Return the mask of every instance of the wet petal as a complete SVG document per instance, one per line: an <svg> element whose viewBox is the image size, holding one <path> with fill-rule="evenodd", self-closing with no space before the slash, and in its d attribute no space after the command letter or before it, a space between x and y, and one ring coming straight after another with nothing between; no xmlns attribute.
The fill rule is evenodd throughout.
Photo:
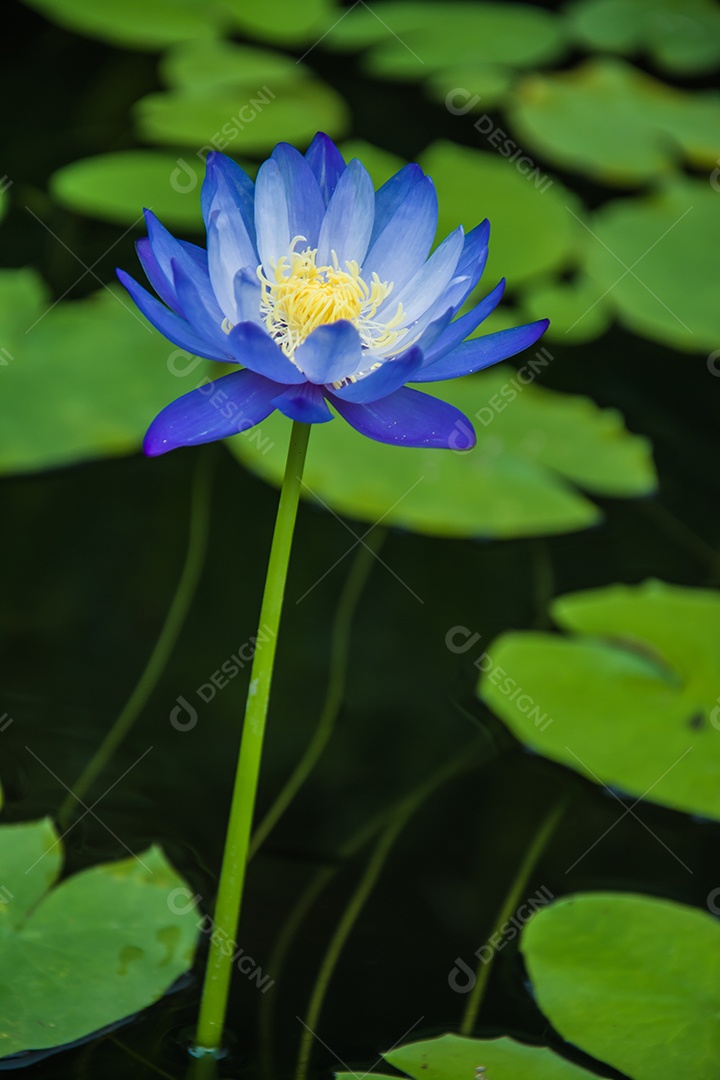
<svg viewBox="0 0 720 1080"><path fill-rule="evenodd" d="M122 269L116 269L117 276L139 309L160 333L176 345L194 355L225 362L231 359L228 348L222 351L213 343L208 341L183 318L169 309L140 285Z"/></svg>
<svg viewBox="0 0 720 1080"><path fill-rule="evenodd" d="M284 183L278 164L269 158L260 168L257 176L255 202L255 219L259 257L266 273L270 273L274 262L289 252L291 239L288 208Z"/></svg>
<svg viewBox="0 0 720 1080"><path fill-rule="evenodd" d="M433 363L422 370L414 381L421 382L435 381L458 377L476 372L516 354L533 344L540 338L549 324L549 320L545 319L518 327L508 329L469 340L442 356Z"/></svg>
<svg viewBox="0 0 720 1080"><path fill-rule="evenodd" d="M353 325L344 319L334 323L316 328L297 349L294 354L294 359L300 369L311 383L320 384L328 384L347 377L357 371L361 365L363 358L359 334Z"/></svg>
<svg viewBox="0 0 720 1080"><path fill-rule="evenodd" d="M386 226L373 242L363 264L363 275L368 281L375 272L382 281L394 282L393 298L421 267L428 255L437 230L438 210L437 196L432 181L426 177L413 186Z"/></svg>
<svg viewBox="0 0 720 1080"><path fill-rule="evenodd" d="M351 259L361 265L366 254L374 220L374 192L371 178L359 161L353 159L340 177L321 224L316 262L318 266L332 264L332 251L336 253L341 269Z"/></svg>
<svg viewBox="0 0 720 1080"><path fill-rule="evenodd" d="M346 421L363 435L384 443L414 447L439 448L458 450L470 449L475 443L475 435L471 424L462 412L450 404L411 388L404 387L372 404L356 404L333 398L333 404Z"/></svg>
<svg viewBox="0 0 720 1080"><path fill-rule="evenodd" d="M289 211L289 225L290 237L303 236L307 242L300 247L317 247L320 228L325 211L325 204L316 177L304 157L293 147L286 143L281 143L273 150L272 158L276 161L283 179Z"/></svg>
<svg viewBox="0 0 720 1080"><path fill-rule="evenodd" d="M344 401L364 404L376 401L392 393L409 381L414 381L414 376L422 368L423 355L419 348L411 348L403 355L394 359L384 361L374 372L350 382L339 388L329 385L325 388L332 399L338 398Z"/></svg>
<svg viewBox="0 0 720 1080"><path fill-rule="evenodd" d="M254 203L255 189L253 182L240 166L230 158L212 150L206 157L206 175L203 182L201 199L203 220L208 223L212 212L217 209L227 213L231 221L236 221L238 216L253 245L255 245Z"/></svg>
<svg viewBox="0 0 720 1080"><path fill-rule="evenodd" d="M331 139L323 133L318 132L314 137L306 153L305 158L317 180L325 205L329 202L340 178L346 167L344 159Z"/></svg>
<svg viewBox="0 0 720 1080"><path fill-rule="evenodd" d="M267 417L275 408L272 399L278 394L278 385L250 371L244 370L234 372L190 392L172 402L152 422L145 437L143 448L147 455L156 456L181 446L195 445L217 440L251 428Z"/></svg>
<svg viewBox="0 0 720 1080"><path fill-rule="evenodd" d="M233 356L246 367L255 372L284 385L306 382L305 377L269 336L265 330L253 322L244 322L235 326L230 332L228 337Z"/></svg>
<svg viewBox="0 0 720 1080"><path fill-rule="evenodd" d="M334 418L325 401L321 388L306 382L301 385L291 387L273 399L275 406L289 419L306 423L321 423L326 422Z"/></svg>

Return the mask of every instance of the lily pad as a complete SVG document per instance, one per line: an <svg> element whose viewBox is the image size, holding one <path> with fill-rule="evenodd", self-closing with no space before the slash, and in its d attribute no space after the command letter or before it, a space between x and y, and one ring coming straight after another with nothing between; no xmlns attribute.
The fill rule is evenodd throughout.
<svg viewBox="0 0 720 1080"><path fill-rule="evenodd" d="M181 889L185 898L190 891L155 846L138 856L92 868L74 875L54 887L62 865L62 845L49 819L38 822L0 827L0 862L3 868L3 901L0 905L0 964L4 974L0 986L0 1055L5 1056L24 1051L60 1046L84 1037L153 1004L191 966L197 935L196 920L176 915L167 900L173 889Z"/></svg>
<svg viewBox="0 0 720 1080"><path fill-rule="evenodd" d="M543 282L538 285L530 285L522 297L522 310L524 319L532 321L545 317L550 318L550 325L544 336L546 342L557 342L565 344L588 342L602 335L612 320L612 310L595 284L582 276L571 281Z"/></svg>
<svg viewBox="0 0 720 1080"><path fill-rule="evenodd" d="M589 400L526 385L550 360L541 353L531 354L520 373L508 368L490 370L480 375L432 385L432 391L476 419L478 445L471 453L389 447L362 437L339 418L315 428L311 437L305 474L305 495L320 499L338 513L373 524L379 521L430 535L465 537L512 537L568 532L587 527L600 519L600 510L573 486L598 494L625 497L651 492L656 481L647 441L627 433L617 412L599 409ZM261 423L256 439L241 435L228 441L233 451L251 470L277 486L282 478L290 426L285 418L277 413Z"/></svg>
<svg viewBox="0 0 720 1080"><path fill-rule="evenodd" d="M595 781L680 811L720 819L720 677L716 668L720 649L720 593L651 581L639 586L620 585L564 596L555 601L551 610L557 624L577 636L522 632L504 634L489 647L478 694L527 746Z"/></svg>
<svg viewBox="0 0 720 1080"><path fill-rule="evenodd" d="M142 207L151 208L167 227L197 230L203 228L197 194L188 198L199 186L204 175L204 164L193 156L191 162L169 153L146 150L134 150L100 155L73 162L57 171L50 179L50 192L59 203L72 210L121 225L142 225Z"/></svg>
<svg viewBox="0 0 720 1080"><path fill-rule="evenodd" d="M201 39L182 43L164 53L160 63L160 73L164 83L173 88L215 89L239 86L259 90L266 82L277 92L278 84L285 83L293 84L308 71L290 56L273 50L231 43L226 41Z"/></svg>
<svg viewBox="0 0 720 1080"><path fill-rule="evenodd" d="M621 893L593 893L567 897L538 911L523 932L522 947L538 1003L555 1028L566 1039L635 1080L657 1080L658 1075L681 1076L685 1080L705 1080L716 1075L720 1053L720 989L717 976L720 951L720 922L706 912L661 899Z"/></svg>
<svg viewBox="0 0 720 1080"><path fill-rule="evenodd" d="M230 22L220 5L209 5L200 0L103 0L102 4L93 0L23 0L26 4L66 29L91 36L118 45L141 49L159 49L173 43L209 34Z"/></svg>
<svg viewBox="0 0 720 1080"><path fill-rule="evenodd" d="M393 77L419 78L441 67L466 63L489 62L517 67L530 66L555 60L564 53L565 41L563 19L553 13L520 3L510 5L490 2L480 5L452 0L442 3L431 0L392 0L371 6L356 5L328 31L322 43L326 47L345 50L372 47L366 65L372 73Z"/></svg>
<svg viewBox="0 0 720 1080"><path fill-rule="evenodd" d="M515 150L501 156L499 152L484 152L438 140L421 155L420 162L437 186L440 208L439 232L443 237L459 224L471 228L486 216L491 222L490 254L487 273L489 279L506 275L511 289L534 276L566 268L575 261L581 240L579 221L567 210L568 205L580 217L581 209L577 197L538 167L524 163L521 171L510 159ZM486 137L478 135L478 142Z"/></svg>
<svg viewBox="0 0 720 1080"><path fill-rule="evenodd" d="M232 14L235 25L247 35L261 39L286 44L306 43L312 46L320 40L328 21L340 17L332 0L303 0L302 4L294 0L265 0L261 3L252 4L245 0L224 0L224 5Z"/></svg>
<svg viewBox="0 0 720 1080"><path fill-rule="evenodd" d="M347 106L337 93L319 80L305 77L299 69L295 83L284 82L275 89L271 85L258 86L256 80L231 87L196 87L150 94L136 103L135 112L138 133L145 141L190 147L197 151L203 147L234 153L264 153L281 140L300 146L308 144L319 128L334 137L344 135L348 122Z"/></svg>
<svg viewBox="0 0 720 1080"><path fill-rule="evenodd" d="M569 29L581 44L594 49L627 54L649 54L661 69L674 73L696 75L712 71L720 64L720 10L714 0L579 0L565 8Z"/></svg>
<svg viewBox="0 0 720 1080"><path fill-rule="evenodd" d="M480 1080L521 1080L584 1080L595 1075L566 1060L547 1048L526 1045L505 1037L486 1040L478 1040L447 1034L440 1037L406 1045L382 1054L384 1059L416 1080L472 1080L476 1077ZM353 1074L336 1073L337 1080L353 1080ZM368 1077L384 1080L390 1079L371 1072ZM478 1072L482 1066L486 1072Z"/></svg>
<svg viewBox="0 0 720 1080"><path fill-rule="evenodd" d="M681 161L703 168L711 168L720 154L720 95L713 92L691 93L667 86L620 60L612 58L592 58L571 71L529 76L516 85L508 113L520 144L530 146L561 167L578 171L602 182L624 186L638 184L675 170Z"/></svg>
<svg viewBox="0 0 720 1080"><path fill-rule="evenodd" d="M720 307L717 302L717 251L720 247L719 195L707 181L678 179L661 191L642 199L617 199L598 210L590 224L593 235L588 232L584 271L596 283L598 296L614 307L621 321L634 332L683 351L705 353L715 349L720 338Z"/></svg>
<svg viewBox="0 0 720 1080"><path fill-rule="evenodd" d="M105 289L86 300L51 305L44 285L31 270L5 270L0 273L0 365L0 473L24 472L138 451L146 428L156 412L171 400L197 385L213 368L208 362L195 360L166 341L139 314L120 288Z"/></svg>

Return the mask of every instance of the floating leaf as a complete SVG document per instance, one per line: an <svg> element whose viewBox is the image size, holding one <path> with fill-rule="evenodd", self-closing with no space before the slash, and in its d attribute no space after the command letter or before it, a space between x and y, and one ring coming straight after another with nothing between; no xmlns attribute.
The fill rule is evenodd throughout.
<svg viewBox="0 0 720 1080"><path fill-rule="evenodd" d="M551 608L556 623L579 636L568 638L552 634L519 632L502 635L490 648L479 688L480 696L527 746L597 782L681 811L720 819L720 678L716 669L720 650L720 593L651 581L641 586L616 586L560 597Z"/></svg>
<svg viewBox="0 0 720 1080"><path fill-rule="evenodd" d="M529 145L563 168L572 169L607 183L623 185L640 184L664 172L672 171L682 158L699 167L712 167L720 153L720 97L715 93L689 93L665 85L618 59L592 58L571 71L529 76L515 87L509 114L520 143Z"/></svg>
<svg viewBox="0 0 720 1080"><path fill-rule="evenodd" d="M436 184L440 206L439 234L444 236L461 223L468 230L485 217L491 220L490 258L487 271L488 279L506 276L512 287L536 275L565 268L574 261L579 241L579 225L566 206L580 210L576 197L538 168L523 162L523 173L509 159L515 151L511 148L504 156L438 141L423 153L420 162Z"/></svg>
<svg viewBox="0 0 720 1080"><path fill-rule="evenodd" d="M0 354L0 472L28 471L138 450L146 428L159 409L181 393L194 388L212 367L208 362L195 360L166 341L139 315L121 289L107 289L83 301L61 303L51 308L43 284L30 270L0 271L0 340L6 344Z"/></svg>
<svg viewBox="0 0 720 1080"><path fill-rule="evenodd" d="M258 87L255 80L242 86L195 88L149 94L135 105L138 132L145 141L192 147L196 152L202 148L219 150L234 154L247 153L263 153L280 141L287 141L295 145L309 143L318 128L335 137L343 134L347 126L347 107L338 94L325 84L303 76L299 70L295 83L283 82L276 90L269 86Z"/></svg>
<svg viewBox="0 0 720 1080"><path fill-rule="evenodd" d="M428 96L444 105L454 115L484 113L504 100L514 80L515 74L510 67L478 61L442 67L425 82L425 90Z"/></svg>
<svg viewBox="0 0 720 1080"><path fill-rule="evenodd" d="M160 72L164 83L172 88L211 89L241 87L259 90L267 83L277 93L279 84L294 84L308 71L289 56L275 51L217 40L201 40L185 42L167 51L160 61Z"/></svg>
<svg viewBox="0 0 720 1080"><path fill-rule="evenodd" d="M142 225L142 208L151 208L166 226L196 230L202 228L198 192L204 173L204 164L196 158L190 163L174 154L145 150L135 150L104 154L74 162L57 171L50 179L50 192L57 201L69 209L121 225Z"/></svg>
<svg viewBox="0 0 720 1080"><path fill-rule="evenodd" d="M681 350L704 353L717 348L720 340L720 306L717 302L717 251L720 247L720 197L707 181L678 179L662 191L642 199L618 199L599 209L590 223L594 236L587 234L585 271L596 283L598 297L603 296L616 309L622 322L636 333Z"/></svg>
<svg viewBox="0 0 720 1080"><path fill-rule="evenodd" d="M553 13L524 4L485 3L478 5L451 0L442 3L431 0L390 0L370 7L363 4L351 9L328 30L323 41L324 46L343 50L373 47L368 64L370 71L394 77L421 77L440 67L485 61L514 67L529 66L557 59L564 52L564 31L562 19Z"/></svg>
<svg viewBox="0 0 720 1080"><path fill-rule="evenodd" d="M102 4L94 0L23 0L27 4L64 28L115 44L134 48L159 49L167 45L209 34L230 22L220 5L209 5L200 0L102 0Z"/></svg>
<svg viewBox="0 0 720 1080"><path fill-rule="evenodd" d="M595 893L566 897L538 911L523 932L522 947L540 1008L564 1038L636 1080L658 1080L658 1076L677 1076L687 1080L705 1080L716 1075L720 1051L720 990L717 973L720 950L720 922L707 913L666 900L629 894Z"/></svg>
<svg viewBox="0 0 720 1080"><path fill-rule="evenodd" d="M550 325L544 336L546 342L556 341L563 344L582 343L599 337L607 328L611 320L611 309L593 282L583 277L571 281L545 282L535 286L530 285L522 297L522 316L530 322L545 317L550 318Z"/></svg>
<svg viewBox="0 0 720 1080"><path fill-rule="evenodd" d="M224 0L225 7L232 12L236 24L243 32L252 36L284 44L298 43L319 44L328 21L341 18L331 0L303 0L302 4L294 0L265 0L261 3L252 4L245 0Z"/></svg>
<svg viewBox="0 0 720 1080"><path fill-rule="evenodd" d="M559 1056L548 1048L526 1045L505 1037L486 1040L478 1040L447 1034L440 1037L411 1044L383 1053L384 1059L416 1080L484 1080L486 1075L488 1080L561 1080L585 1080L593 1074ZM353 1074L336 1073L337 1080L353 1080ZM378 1080L390 1080L371 1072L368 1077ZM479 1068L484 1068L486 1072L478 1073Z"/></svg>
<svg viewBox="0 0 720 1080"><path fill-rule="evenodd" d="M167 900L173 889L181 889L184 897L190 893L157 847L139 856L81 871L51 889L61 869L62 847L49 819L33 823L0 827L0 861L3 877L3 901L0 905L0 964L5 975L0 983L0 1054L5 1056L24 1051L60 1046L82 1038L151 1005L191 966L197 933L195 921L177 915Z"/></svg>
<svg viewBox="0 0 720 1080"><path fill-rule="evenodd" d="M612 52L650 54L660 68L675 73L695 75L711 71L720 64L720 10L714 0L579 0L567 6L565 12L569 28L582 45Z"/></svg>
<svg viewBox="0 0 720 1080"><path fill-rule="evenodd" d="M600 510L573 488L573 483L598 494L624 496L643 494L654 488L654 474L647 442L626 432L617 412L599 409L589 400L526 385L550 359L541 352L528 359L519 373L511 369L492 369L478 376L433 385L433 391L477 420L478 446L470 453L385 446L360 437L341 418L314 428L305 473L305 495L318 498L339 513L373 523L379 521L431 535L511 537L566 532L587 527L600 519ZM276 413L247 435L229 441L238 458L263 478L279 485L284 465L290 425L285 418Z"/></svg>

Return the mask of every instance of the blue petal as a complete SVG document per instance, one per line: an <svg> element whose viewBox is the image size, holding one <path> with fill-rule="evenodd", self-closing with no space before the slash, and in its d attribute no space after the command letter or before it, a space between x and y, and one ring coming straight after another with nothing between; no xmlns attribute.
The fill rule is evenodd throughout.
<svg viewBox="0 0 720 1080"><path fill-rule="evenodd" d="M349 261L356 261L360 266L366 254L374 220L374 192L371 178L359 161L352 160L340 178L328 205L320 230L317 257L317 266L332 264L332 252L336 253L341 269Z"/></svg>
<svg viewBox="0 0 720 1080"><path fill-rule="evenodd" d="M236 274L234 284L235 300L237 315L237 322L246 322L251 321L263 325L260 313L261 285L257 274L248 268L244 268Z"/></svg>
<svg viewBox="0 0 720 1080"><path fill-rule="evenodd" d="M257 269L258 261L254 246L239 215L230 216L225 210L213 209L210 214L207 226L208 254L209 273L214 292L223 314L233 322L239 321L235 301L234 280L238 271L246 267Z"/></svg>
<svg viewBox="0 0 720 1080"><path fill-rule="evenodd" d="M220 353L224 351L227 359L231 358L232 354L225 334L221 327L221 320L217 317L214 308L209 308L206 302L206 296L196 287L196 283L187 276L183 268L173 260L174 284L183 315L198 334L213 345Z"/></svg>
<svg viewBox="0 0 720 1080"><path fill-rule="evenodd" d="M246 367L255 372L284 385L300 383L305 383L305 377L270 337L265 330L253 322L243 322L234 327L228 336L233 355Z"/></svg>
<svg viewBox="0 0 720 1080"><path fill-rule="evenodd" d="M470 340L452 350L421 371L414 381L419 382L428 382L453 378L473 373L516 354L533 344L540 338L549 324L549 320L545 319L518 327L504 330Z"/></svg>
<svg viewBox="0 0 720 1080"><path fill-rule="evenodd" d="M314 137L306 153L305 158L317 180L325 205L327 205L346 166L342 156L332 140L325 133L318 132Z"/></svg>
<svg viewBox="0 0 720 1080"><path fill-rule="evenodd" d="M360 405L333 398L333 404L348 423L361 433L377 441L395 445L461 450L470 449L476 443L473 427L463 413L452 405L406 386L372 404Z"/></svg>
<svg viewBox="0 0 720 1080"><path fill-rule="evenodd" d="M234 212L238 212L253 245L256 241L254 219L254 198L255 194L253 182L240 166L230 158L212 150L206 157L206 175L202 186L201 201L203 219L207 225L212 209L222 209L234 220Z"/></svg>
<svg viewBox="0 0 720 1080"><path fill-rule="evenodd" d="M135 245L137 254L147 278L157 294L169 307L179 314L179 303L173 285L167 280L154 255L148 238L144 237L136 241Z"/></svg>
<svg viewBox="0 0 720 1080"><path fill-rule="evenodd" d="M321 385L341 380L356 372L361 365L363 357L359 335L356 329L348 320L339 321L317 327L295 351L294 360L310 382Z"/></svg>
<svg viewBox="0 0 720 1080"><path fill-rule="evenodd" d="M504 277L493 290L473 309L452 323L438 338L432 347L423 342L425 357L425 367L450 351L460 344L475 330L478 325L493 312L502 298L505 288Z"/></svg>
<svg viewBox="0 0 720 1080"><path fill-rule="evenodd" d="M398 292L393 291L377 312L377 317L380 322L396 310L397 304L402 303L404 312L403 325L410 325L417 320L441 298L454 275L464 242L463 230L459 225L435 250L427 261L404 287Z"/></svg>
<svg viewBox="0 0 720 1080"><path fill-rule="evenodd" d="M302 385L290 388L273 398L273 404L289 419L305 423L321 423L326 422L334 418L326 403L321 389L306 382Z"/></svg>
<svg viewBox="0 0 720 1080"><path fill-rule="evenodd" d="M271 273L272 265L281 257L288 254L291 240L288 208L284 183L278 164L272 159L267 159L260 168L257 175L255 202L255 219L259 257L267 274Z"/></svg>
<svg viewBox="0 0 720 1080"><path fill-rule="evenodd" d="M156 456L181 446L195 445L213 441L247 430L265 419L275 408L272 399L278 392L278 385L250 371L244 370L234 372L190 392L172 402L152 422L145 437L143 448L147 455Z"/></svg>
<svg viewBox="0 0 720 1080"><path fill-rule="evenodd" d="M418 164L408 164L395 174L378 189L375 196L375 217L370 244L370 248L380 234L386 227L409 194L413 189L424 177L423 171Z"/></svg>
<svg viewBox="0 0 720 1080"><path fill-rule="evenodd" d="M331 399L339 398L344 401L362 404L374 402L392 393L409 381L414 381L414 377L421 368L423 357L421 350L414 346L401 356L391 360L384 361L378 369L365 376L350 382L338 389L331 385L326 386L326 391Z"/></svg>
<svg viewBox="0 0 720 1080"><path fill-rule="evenodd" d="M149 239L153 253L162 272L174 288L174 272L172 266L173 261L179 265L201 294L207 308L216 315L218 324L222 321L223 315L215 297L208 274L199 265L197 259L190 254L187 247L174 238L162 225L151 211L145 210L145 216Z"/></svg>
<svg viewBox="0 0 720 1080"><path fill-rule="evenodd" d="M400 290L421 267L428 255L437 230L438 210L437 195L433 184L428 176L414 186L370 248L363 264L363 276L368 282L374 272L381 280L393 282L395 286L394 292Z"/></svg>
<svg viewBox="0 0 720 1080"><path fill-rule="evenodd" d="M228 352L220 352L218 348L203 338L182 318L167 308L124 271L118 268L116 272L120 281L126 289L139 309L161 334L183 349L194 355L220 361L227 361L229 357Z"/></svg>
<svg viewBox="0 0 720 1080"><path fill-rule="evenodd" d="M286 143L279 143L273 151L271 156L278 164L285 186L287 204L289 209L289 225L290 237L303 236L308 243L303 246L317 247L320 228L325 211L325 203L315 176L305 159L295 148Z"/></svg>

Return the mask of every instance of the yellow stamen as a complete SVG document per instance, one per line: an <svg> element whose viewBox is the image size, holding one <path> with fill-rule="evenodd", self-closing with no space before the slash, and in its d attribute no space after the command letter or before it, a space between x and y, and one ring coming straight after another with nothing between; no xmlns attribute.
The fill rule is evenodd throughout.
<svg viewBox="0 0 720 1080"><path fill-rule="evenodd" d="M407 332L398 327L403 318L402 304L389 322L375 322L376 313L393 288L392 283L384 282L374 272L370 284L362 279L358 263L348 260L342 270L333 251L333 265L316 266L317 249L306 248L303 252L294 251L295 245L305 237L294 237L288 256L282 256L272 268L272 277L266 275L261 267L257 268L261 284L260 313L270 334L288 357L292 358L295 350L317 327L343 320L349 321L358 329L363 347L374 349L388 349Z"/></svg>

